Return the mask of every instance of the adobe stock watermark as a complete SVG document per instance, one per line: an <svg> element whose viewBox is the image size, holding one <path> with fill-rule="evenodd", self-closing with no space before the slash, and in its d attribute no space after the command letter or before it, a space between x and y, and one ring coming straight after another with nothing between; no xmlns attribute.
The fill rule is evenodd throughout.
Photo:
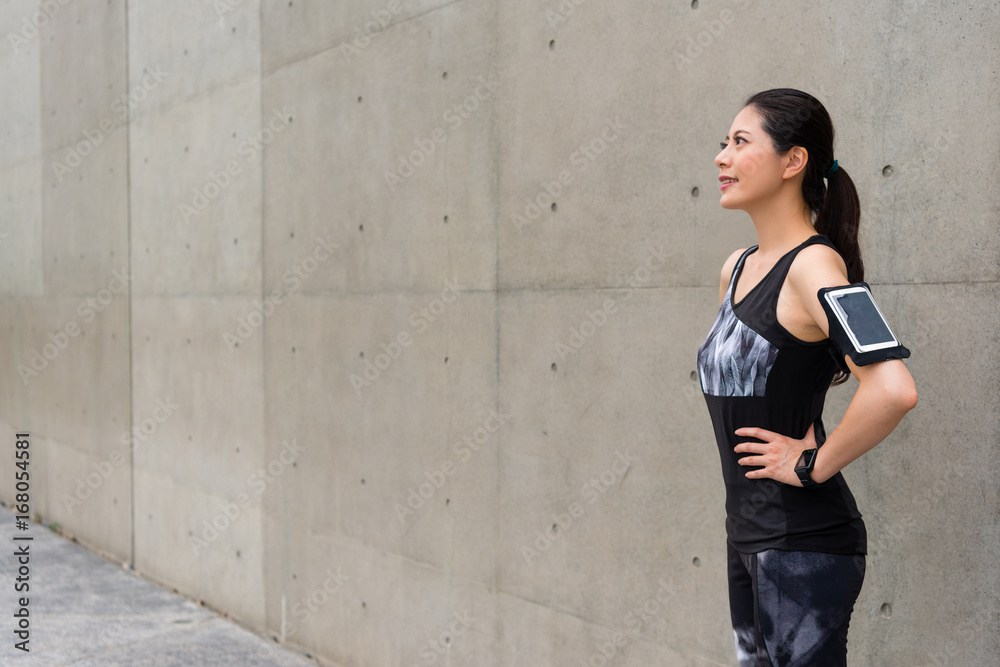
<svg viewBox="0 0 1000 667"><path fill-rule="evenodd" d="M341 589L352 578L340 572L342 567L338 566L334 572L331 568L326 570L326 577L320 586L292 605L291 609L292 621L287 620L285 600L282 596L280 635L280 640L284 642L293 637L297 632L299 627L329 601L330 597ZM269 655L258 655L258 657L269 657Z"/></svg>
<svg viewBox="0 0 1000 667"><path fill-rule="evenodd" d="M454 640L465 634L472 626L475 621L469 610L452 613L452 620L444 630L436 637L429 639L419 651L420 661L411 663L410 667L419 667L434 664L446 654L454 644Z"/></svg>
<svg viewBox="0 0 1000 667"><path fill-rule="evenodd" d="M81 335L82 329L79 323L74 319L69 321L48 336L49 342L42 345L41 351L33 347L27 365L20 363L17 369L24 385L27 386L31 378L38 377L60 353L68 347L72 339ZM85 323L91 322L110 305L116 296L126 291L132 276L127 273L127 264L119 271L114 271L107 287L100 290L95 297L88 297L79 303L76 310Z"/></svg>
<svg viewBox="0 0 1000 667"><path fill-rule="evenodd" d="M595 651L585 659L581 659L579 663L581 667L607 667L632 638L638 637L643 626L667 608L667 603L677 594L672 576L666 581L660 577L654 594L631 610L624 616L621 624L629 629L631 635L621 631L614 632L609 640L601 643L597 643Z"/></svg>
<svg viewBox="0 0 1000 667"><path fill-rule="evenodd" d="M93 129L85 129L82 133L83 138L67 148L62 162L53 160L51 166L60 183L90 155L103 141L105 136L114 130L116 121L126 120L130 111L136 108L163 80L170 73L164 72L158 67L152 70L146 69L140 83L114 101L111 106L111 112L115 118L104 116Z"/></svg>
<svg viewBox="0 0 1000 667"><path fill-rule="evenodd" d="M158 398L155 402L156 405L149 416L145 418L130 432L126 431L121 434L120 442L124 449L113 449L106 459L91 464L93 470L84 477L77 477L73 495L63 492L61 499L65 509L72 514L76 507L81 505L127 460L124 453L128 451L134 453L139 444L143 443L181 406L172 403L170 399L164 400Z"/></svg>
<svg viewBox="0 0 1000 667"><path fill-rule="evenodd" d="M573 501L567 507L566 512L551 515L552 525L544 530L536 529L533 546L521 545L521 554L527 564L532 565L533 561L549 550L559 537L575 525L586 512L586 507L581 502ZM611 465L599 474L581 485L578 495L587 500L587 505L593 505L609 491L621 482L633 464L639 460L627 453L616 450L616 456Z"/></svg>
<svg viewBox="0 0 1000 667"><path fill-rule="evenodd" d="M243 171L243 165L237 160L229 160L224 167L217 170L210 170L204 186L192 188L193 196L189 203L180 203L178 209L182 222L187 223L194 217L206 210L210 205ZM254 135L249 135L238 145L237 154L244 156L244 162L248 164L291 123L292 112L285 107L279 110L275 107L269 121Z"/></svg>
<svg viewBox="0 0 1000 667"><path fill-rule="evenodd" d="M902 539L907 532L920 524L918 517L927 517L935 506L957 486L961 486L961 481L970 469L967 465L957 461L953 462L937 475L932 484L922 487L917 495L910 499L908 506L912 509L898 519L892 521L876 534L869 529L868 534L868 554L879 555L884 551L888 551L891 541Z"/></svg>
<svg viewBox="0 0 1000 667"><path fill-rule="evenodd" d="M139 613L137 607L135 598L134 597L129 600L127 604L123 603L124 611L119 612L115 618L107 622L96 636L97 646L92 648L98 650L103 650L112 646L121 638L126 629L135 624Z"/></svg>
<svg viewBox="0 0 1000 667"><path fill-rule="evenodd" d="M224 18L225 14L236 11L239 7L243 5L243 0L213 0L213 7L216 12L218 18L220 19Z"/></svg>
<svg viewBox="0 0 1000 667"><path fill-rule="evenodd" d="M693 37L689 36L683 51L675 50L673 54L673 60L678 71L691 64L716 42L720 40L728 25L735 21L735 16L730 9L723 9L719 13L717 18L707 21L703 21L704 29L700 31ZM750 0L729 0L738 9L744 9L750 4Z"/></svg>
<svg viewBox="0 0 1000 667"><path fill-rule="evenodd" d="M326 239L318 237L312 253L284 272L282 276L282 282L286 287L285 291L275 289L262 301L254 300L252 310L245 316L237 320L237 325L233 334L227 331L222 334L223 339L230 352L234 352L241 343L249 339L290 295L298 290L302 285L318 268L320 264L328 260L332 255L333 250L340 248L328 235Z"/></svg>
<svg viewBox="0 0 1000 667"><path fill-rule="evenodd" d="M621 131L627 127L616 114L613 121L610 117L595 137L579 145L568 157L569 165L574 169L566 168L560 170L556 178L542 185L541 189L533 196L524 198L525 206L521 212L516 211L512 213L512 220L518 232L539 218L543 209L554 204L556 200L573 181L577 175L581 174L619 139Z"/></svg>
<svg viewBox="0 0 1000 667"><path fill-rule="evenodd" d="M490 408L483 425L475 429L452 447L452 453L460 460L457 464L449 458L437 469L424 472L425 481L408 489L405 504L397 502L393 507L400 525L404 524L408 518L413 516L430 501L443 486L448 479L458 472L461 463L465 463L489 441L492 435L498 431L514 415Z"/></svg>
<svg viewBox="0 0 1000 667"><path fill-rule="evenodd" d="M414 143L417 147L408 154L398 156L395 170L385 169L384 179L392 192L408 178L435 153L437 146L446 142L450 131L440 125L430 132L428 136L415 138ZM443 113L442 120L453 130L458 128L480 108L482 103L489 99L501 83L494 76L489 79L479 75L480 84L461 102L455 104Z"/></svg>
<svg viewBox="0 0 1000 667"><path fill-rule="evenodd" d="M402 10L402 6L399 0L389 0L384 9L371 9L369 13L372 19L367 21L361 26L354 26L354 37L350 42L344 41L340 46L340 50L344 54L346 61L350 62L352 56L359 55L371 42L373 36L386 28L391 22L393 17L399 14Z"/></svg>
<svg viewBox="0 0 1000 667"><path fill-rule="evenodd" d="M22 17L21 29L19 33L8 32L7 38L15 55L19 53L19 49L39 34L41 30L50 22L62 6L69 4L73 0L43 0L38 3L39 10L28 16Z"/></svg>
<svg viewBox="0 0 1000 667"><path fill-rule="evenodd" d="M557 28L566 23L575 12L577 7L584 4L590 0L562 0L555 9L546 9L545 16L551 28Z"/></svg>
<svg viewBox="0 0 1000 667"><path fill-rule="evenodd" d="M579 351L609 320L609 316L618 312L618 302L613 298L606 298L599 309L586 311L586 318L578 325L570 328L567 343L560 341L555 344L555 351L563 362L569 356ZM618 286L626 285L634 289L645 285L651 278L653 273L666 264L668 258L662 245L657 248L647 247L648 257L629 274L619 277ZM629 291L621 301L626 301L631 298L633 292Z"/></svg>
<svg viewBox="0 0 1000 667"><path fill-rule="evenodd" d="M244 510L250 507L254 499L260 497L273 482L295 463L305 449L304 445L298 445L296 440L292 438L291 442L283 441L281 453L264 467L259 469L248 477L246 485L251 488L253 495L242 491L231 501L218 505L219 512L210 520L203 520L200 537L192 534L188 536L189 543L196 555L217 540L222 533L239 520Z"/></svg>
<svg viewBox="0 0 1000 667"><path fill-rule="evenodd" d="M927 656L931 662L924 663L918 667L947 667L953 665L959 665L963 667L972 664L968 659L957 660L961 655L967 652L977 634L984 632L995 634L996 630L993 609L985 608L973 617L964 619L958 627L959 640L950 639L937 649Z"/></svg>
<svg viewBox="0 0 1000 667"><path fill-rule="evenodd" d="M390 341L381 345L383 351L375 356L374 362L366 357L362 374L352 374L349 379L356 394L360 396L363 388L371 386L392 363L402 355L404 349L410 346L414 339L409 329L403 329ZM421 309L412 313L407 320L414 333L423 333L446 309L447 305L455 302L460 294L461 286L449 280L439 296Z"/></svg>

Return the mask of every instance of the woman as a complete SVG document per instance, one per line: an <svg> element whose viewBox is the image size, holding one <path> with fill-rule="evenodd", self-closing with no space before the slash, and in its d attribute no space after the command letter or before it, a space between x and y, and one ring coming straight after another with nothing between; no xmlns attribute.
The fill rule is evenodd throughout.
<svg viewBox="0 0 1000 667"><path fill-rule="evenodd" d="M726 490L730 607L740 667L767 665L846 665L847 626L864 578L867 536L861 515L840 470L882 441L918 401L914 383L903 361L910 352L895 340L868 293L858 242L860 208L854 183L833 157L834 130L828 113L815 97L794 89L775 89L752 95L735 119L715 161L720 170L722 208L746 210L756 228L758 245L732 253L721 273L719 316L698 352L699 373L719 447ZM827 388L845 380L850 372L860 384L839 426L826 436L821 415Z"/></svg>

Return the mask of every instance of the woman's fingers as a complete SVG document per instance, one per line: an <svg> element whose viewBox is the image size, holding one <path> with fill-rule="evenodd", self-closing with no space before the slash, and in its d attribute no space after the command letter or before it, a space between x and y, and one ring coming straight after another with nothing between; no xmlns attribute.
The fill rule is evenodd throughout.
<svg viewBox="0 0 1000 667"><path fill-rule="evenodd" d="M754 427L742 427L735 430L735 434L739 436L751 437L766 441L770 441L781 436L774 432L765 429Z"/></svg>

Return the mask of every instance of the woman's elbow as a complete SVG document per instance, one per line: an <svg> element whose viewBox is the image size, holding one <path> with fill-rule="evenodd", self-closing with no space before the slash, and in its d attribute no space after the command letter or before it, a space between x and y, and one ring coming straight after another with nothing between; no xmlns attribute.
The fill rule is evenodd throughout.
<svg viewBox="0 0 1000 667"><path fill-rule="evenodd" d="M900 412L904 414L915 408L918 402L918 396L914 381L907 371L904 377L896 378L887 388L891 404Z"/></svg>
<svg viewBox="0 0 1000 667"><path fill-rule="evenodd" d="M905 365L899 360L890 360L859 369L859 380L863 386L867 384L873 393L872 398L885 409L902 417L917 405L918 397L914 381Z"/></svg>
<svg viewBox="0 0 1000 667"><path fill-rule="evenodd" d="M918 400L918 396L915 385L911 380L908 386L900 389L897 398L897 404L899 408L905 412L908 412L916 407Z"/></svg>

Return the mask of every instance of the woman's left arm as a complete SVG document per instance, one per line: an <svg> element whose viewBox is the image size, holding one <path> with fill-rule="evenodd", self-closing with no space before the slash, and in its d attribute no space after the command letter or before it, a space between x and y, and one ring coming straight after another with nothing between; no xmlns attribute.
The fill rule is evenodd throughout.
<svg viewBox="0 0 1000 667"><path fill-rule="evenodd" d="M917 402L917 393L913 379L904 363L896 358L859 367L846 355L845 362L859 382L859 386L841 422L830 434L817 454L811 477L818 483L824 482L885 439ZM795 486L802 486L793 469L802 451L816 447L811 425L805 439L799 440L759 428L743 428L736 430L737 435L758 438L763 443L741 443L734 449L738 453L748 453L754 455L741 458L739 464L747 466L764 466L745 475L749 478L771 478ZM789 271L788 279L799 305L809 314L817 330L829 335L827 316L818 298L820 288L849 284L843 262L835 252L824 246L813 246L808 270Z"/></svg>
<svg viewBox="0 0 1000 667"><path fill-rule="evenodd" d="M853 461L877 445L891 433L909 410L913 409L917 402L917 393L913 379L902 360L894 359L858 367L847 357L847 364L859 382L858 388L840 423L830 434L824 445L819 449L811 477L818 483L824 482Z"/></svg>

